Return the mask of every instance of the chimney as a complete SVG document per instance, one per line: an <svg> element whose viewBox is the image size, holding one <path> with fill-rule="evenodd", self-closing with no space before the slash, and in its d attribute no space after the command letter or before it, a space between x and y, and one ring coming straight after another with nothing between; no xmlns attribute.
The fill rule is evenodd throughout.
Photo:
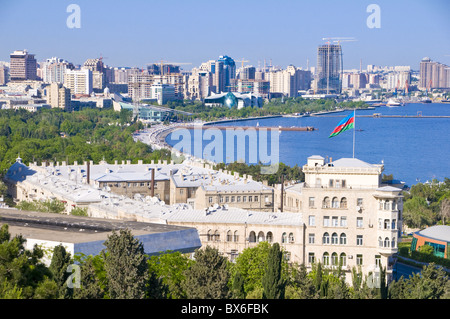
<svg viewBox="0 0 450 319"><path fill-rule="evenodd" d="M86 171L86 176L87 176L86 178L87 184L90 184L90 161L86 161L87 170Z"/></svg>
<svg viewBox="0 0 450 319"><path fill-rule="evenodd" d="M155 169L152 169L151 178L151 197L154 197L154 187L155 173Z"/></svg>

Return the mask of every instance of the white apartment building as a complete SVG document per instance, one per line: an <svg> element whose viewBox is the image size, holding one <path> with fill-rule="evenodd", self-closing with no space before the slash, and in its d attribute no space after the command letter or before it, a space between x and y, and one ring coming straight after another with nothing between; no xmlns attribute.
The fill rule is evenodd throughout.
<svg viewBox="0 0 450 319"><path fill-rule="evenodd" d="M306 177L304 183L286 187L284 194L284 211L301 212L305 226L305 264L308 268L315 262L320 262L327 267L337 267L340 263L347 274L347 281L351 278L350 272L353 267L360 268L364 274L377 270L379 266L386 267L389 280L392 275L392 267L400 238L402 223L403 198L401 189L381 184L381 178L384 168L383 164L370 164L354 158L344 158L326 163L322 156L310 156L303 168ZM282 198L278 190L278 201Z"/></svg>
<svg viewBox="0 0 450 319"><path fill-rule="evenodd" d="M72 95L77 94L82 94L89 95L93 92L92 81L92 71L87 69L75 70L71 70L67 69L65 74L64 81L64 86L70 89Z"/></svg>

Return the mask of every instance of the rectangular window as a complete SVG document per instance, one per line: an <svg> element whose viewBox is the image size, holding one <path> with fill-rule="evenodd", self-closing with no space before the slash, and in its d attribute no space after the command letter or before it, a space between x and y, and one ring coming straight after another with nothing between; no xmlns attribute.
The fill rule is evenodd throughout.
<svg viewBox="0 0 450 319"><path fill-rule="evenodd" d="M313 197L309 197L309 206L310 208L314 208L315 206L315 198Z"/></svg>
<svg viewBox="0 0 450 319"><path fill-rule="evenodd" d="M229 200L229 196L225 196L225 202L227 202L228 204Z"/></svg>
<svg viewBox="0 0 450 319"><path fill-rule="evenodd" d="M342 188L346 188L346 180L342 180Z"/></svg>
<svg viewBox="0 0 450 319"><path fill-rule="evenodd" d="M310 252L308 255L308 261L310 264L314 264L315 262L315 257L314 253Z"/></svg>
<svg viewBox="0 0 450 319"><path fill-rule="evenodd" d="M213 201L213 197L209 197L208 199L209 203L212 203Z"/></svg>
<svg viewBox="0 0 450 319"><path fill-rule="evenodd" d="M343 227L347 227L347 218L344 216L342 216L340 222L340 226Z"/></svg>
<svg viewBox="0 0 450 319"><path fill-rule="evenodd" d="M332 225L333 227L337 227L338 225L338 218L337 216L333 216L332 219Z"/></svg>
<svg viewBox="0 0 450 319"><path fill-rule="evenodd" d="M315 234L309 234L308 238L309 240L309 244L314 244L315 242Z"/></svg>
<svg viewBox="0 0 450 319"><path fill-rule="evenodd" d="M329 187L333 187L334 185L334 181L335 180L331 179L329 181Z"/></svg>
<svg viewBox="0 0 450 319"><path fill-rule="evenodd" d="M356 242L357 246L362 246L363 244L363 235L357 235Z"/></svg>
<svg viewBox="0 0 450 319"><path fill-rule="evenodd" d="M323 226L326 227L330 226L329 221L329 216L324 216L323 221Z"/></svg>
<svg viewBox="0 0 450 319"><path fill-rule="evenodd" d="M357 222L356 226L359 228L362 228L363 226L363 218L361 217L357 217Z"/></svg>
<svg viewBox="0 0 450 319"><path fill-rule="evenodd" d="M258 196L254 196L254 201L257 202L258 202Z"/></svg>
<svg viewBox="0 0 450 319"><path fill-rule="evenodd" d="M248 198L250 203L251 202L253 201L253 196L249 196Z"/></svg>
<svg viewBox="0 0 450 319"><path fill-rule="evenodd" d="M231 196L231 202L235 202L235 196Z"/></svg>
<svg viewBox="0 0 450 319"><path fill-rule="evenodd" d="M310 215L309 218L309 226L315 226L315 217L314 215Z"/></svg>
<svg viewBox="0 0 450 319"><path fill-rule="evenodd" d="M357 198L357 206L362 207L363 205L363 198Z"/></svg>
<svg viewBox="0 0 450 319"><path fill-rule="evenodd" d="M247 196L243 196L243 202L247 202Z"/></svg>
<svg viewBox="0 0 450 319"><path fill-rule="evenodd" d="M375 255L375 265L378 267L380 267L381 263L381 256L379 255Z"/></svg>
<svg viewBox="0 0 450 319"><path fill-rule="evenodd" d="M363 255L361 254L357 254L356 259L356 264L359 266L363 265Z"/></svg>
<svg viewBox="0 0 450 319"><path fill-rule="evenodd" d="M241 196L237 196L237 202L241 202Z"/></svg>

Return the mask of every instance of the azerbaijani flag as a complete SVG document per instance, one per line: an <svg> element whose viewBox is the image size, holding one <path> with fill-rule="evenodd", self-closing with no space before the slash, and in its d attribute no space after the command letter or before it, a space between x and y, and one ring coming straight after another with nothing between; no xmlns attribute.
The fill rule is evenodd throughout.
<svg viewBox="0 0 450 319"><path fill-rule="evenodd" d="M352 113L340 121L336 127L332 132L329 137L330 138L335 136L347 130L354 128L355 114L354 112Z"/></svg>

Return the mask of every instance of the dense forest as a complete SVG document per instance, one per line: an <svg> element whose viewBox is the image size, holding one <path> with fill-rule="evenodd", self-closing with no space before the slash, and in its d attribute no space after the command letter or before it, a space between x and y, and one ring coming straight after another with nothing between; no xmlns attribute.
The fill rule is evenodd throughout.
<svg viewBox="0 0 450 319"><path fill-rule="evenodd" d="M450 298L450 282L445 271L433 264L424 267L422 272L387 285L384 279L384 269L380 267L379 277L373 276L363 276L355 267L352 271L352 285L346 284L341 268L329 270L319 263L314 265L309 273L303 265L291 264L287 262L279 245L262 242L254 247L245 249L233 263L218 253L218 250L209 246L195 251L193 258L178 252L170 252L148 257L144 252L143 244L126 229L112 232L104 243L105 248L96 256L77 255L72 257L62 245L57 246L51 251L52 255L49 266L41 262L42 257L51 253L35 245L32 251L24 249L25 239L20 236L11 237L8 225L4 224L0 229L0 299L445 299Z"/></svg>
<svg viewBox="0 0 450 319"><path fill-rule="evenodd" d="M92 160L96 163L102 160L112 163L116 160L130 160L135 164L139 158L148 164L151 160L170 159L170 151L152 150L150 146L141 142L134 142L132 133L144 127L140 121L133 121L131 111L124 110L117 112L112 110L86 109L75 112L65 112L59 109L50 109L32 113L22 110L0 110L0 174L5 172L20 154L24 163L48 161L66 161L70 163L77 161L81 163L86 160Z"/></svg>

